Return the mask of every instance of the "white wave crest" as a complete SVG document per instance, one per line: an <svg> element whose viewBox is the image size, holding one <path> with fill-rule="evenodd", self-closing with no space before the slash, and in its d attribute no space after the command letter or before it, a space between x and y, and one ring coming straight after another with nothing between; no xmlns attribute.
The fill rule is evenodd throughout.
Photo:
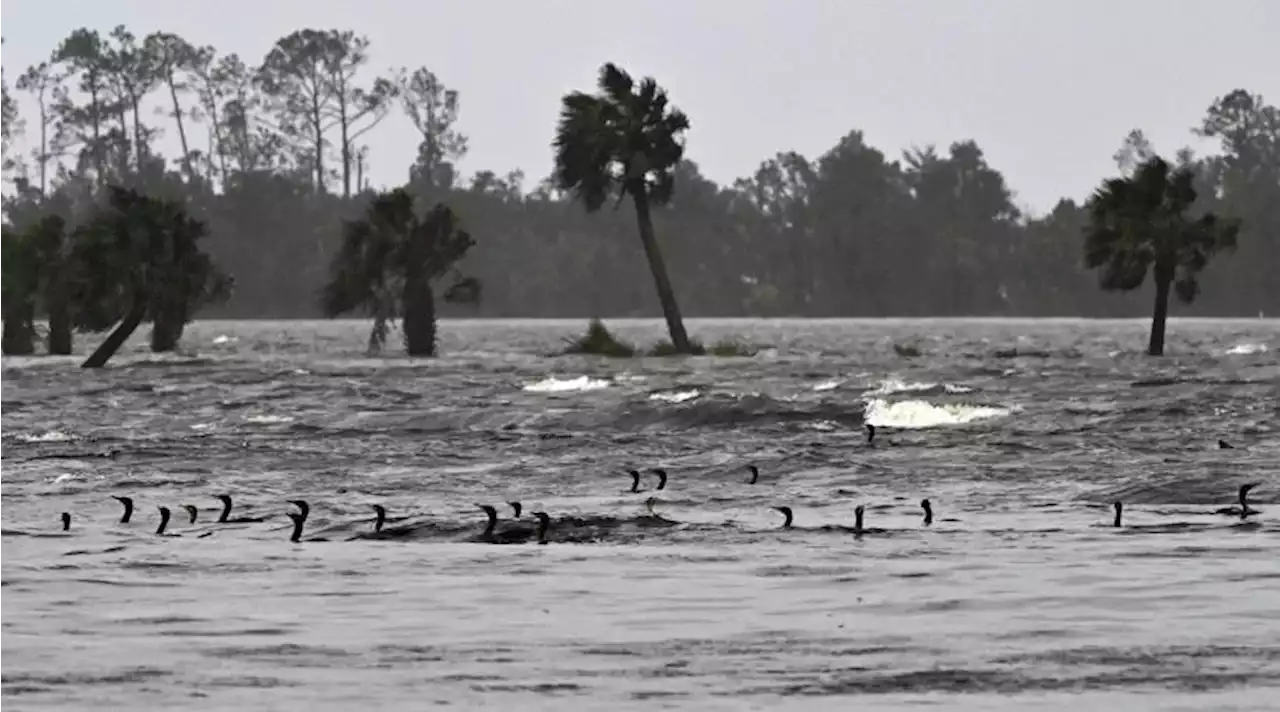
<svg viewBox="0 0 1280 712"><path fill-rule="evenodd" d="M1240 343L1229 348L1224 352L1229 355L1247 355L1267 352L1269 350L1267 345L1259 343Z"/></svg>
<svg viewBox="0 0 1280 712"><path fill-rule="evenodd" d="M928 382L912 382L899 379L895 377L883 380L873 389L868 391L867 395L874 396L885 396L900 393L912 393L925 392L939 389L939 384ZM956 394L971 393L975 389L962 385L943 383L940 389L947 393Z"/></svg>
<svg viewBox="0 0 1280 712"><path fill-rule="evenodd" d="M274 415L265 414L263 415L249 415L244 419L246 423L263 424L280 424L293 422L294 418L290 416Z"/></svg>
<svg viewBox="0 0 1280 712"><path fill-rule="evenodd" d="M587 376L580 376L575 378L563 379L551 377L536 382L523 384L522 390L529 392L553 393L566 392L580 392L597 390L610 387L611 383L607 380L601 379L593 379Z"/></svg>
<svg viewBox="0 0 1280 712"><path fill-rule="evenodd" d="M662 401L673 403L680 403L697 398L701 395L701 391L694 389L663 392L657 392L649 394L649 400Z"/></svg>
<svg viewBox="0 0 1280 712"><path fill-rule="evenodd" d="M937 405L918 400L906 400L891 403L882 399L876 398L868 401L864 414L865 422L880 427L911 429L964 424L979 420L1009 416L1011 410L1001 407L958 404L941 404Z"/></svg>
<svg viewBox="0 0 1280 712"><path fill-rule="evenodd" d="M38 435L18 435L17 438L20 442L34 443L69 442L75 440L75 436L59 431L48 431Z"/></svg>

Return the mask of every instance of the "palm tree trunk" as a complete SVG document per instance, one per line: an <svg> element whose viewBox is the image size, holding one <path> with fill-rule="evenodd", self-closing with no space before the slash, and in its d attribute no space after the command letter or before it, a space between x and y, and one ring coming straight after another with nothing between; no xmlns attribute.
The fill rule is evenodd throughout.
<svg viewBox="0 0 1280 712"><path fill-rule="evenodd" d="M130 311L115 329L82 365L82 368L99 368L105 365L108 361L128 339L141 323L146 313L146 300L142 298L136 298Z"/></svg>
<svg viewBox="0 0 1280 712"><path fill-rule="evenodd" d="M49 304L48 325L49 330L47 343L49 355L71 355L73 346L71 320L68 305L64 302Z"/></svg>
<svg viewBox="0 0 1280 712"><path fill-rule="evenodd" d="M155 353L166 353L175 351L184 331L185 320L181 315L174 313L164 313L156 315L153 321L150 343L151 351Z"/></svg>
<svg viewBox="0 0 1280 712"><path fill-rule="evenodd" d="M34 353L34 305L28 300L19 301L15 300L15 304L6 303L3 324L2 350L4 355L29 355Z"/></svg>
<svg viewBox="0 0 1280 712"><path fill-rule="evenodd" d="M436 355L436 318L434 296L430 283L425 280L407 279L403 298L404 312L402 323L406 349L410 357L432 357Z"/></svg>
<svg viewBox="0 0 1280 712"><path fill-rule="evenodd" d="M1169 293L1172 279L1157 276L1155 283L1156 290L1153 316L1147 354L1151 356L1162 356L1164 347L1166 323L1169 300Z"/></svg>
<svg viewBox="0 0 1280 712"><path fill-rule="evenodd" d="M678 353L691 354L692 350L658 244L655 237L646 193L643 187L632 192L640 234L653 276L673 346Z"/></svg>

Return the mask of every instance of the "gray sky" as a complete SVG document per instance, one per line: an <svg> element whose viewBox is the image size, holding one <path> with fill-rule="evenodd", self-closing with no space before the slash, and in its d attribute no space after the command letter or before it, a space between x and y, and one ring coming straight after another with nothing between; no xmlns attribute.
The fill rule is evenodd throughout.
<svg viewBox="0 0 1280 712"><path fill-rule="evenodd" d="M1130 128L1142 128L1162 154L1199 142L1190 132L1213 99L1239 86L1280 103L1280 2L1273 0L882 0L685 0L679 3L602 0L204 0L7 0L3 7L3 63L10 83L28 65L46 58L68 31L83 26L103 30L125 23L139 37L159 28L257 64L276 38L303 27L350 29L371 38L371 72L394 66L426 66L461 94L460 128L472 140L463 171L524 169L531 183L551 171L551 140L561 95L571 89L592 89L600 64L613 60L635 75L654 75L692 120L687 156L722 184L752 173L760 161L780 151L797 150L814 159L850 129L863 129L868 142L895 159L905 147L974 138L1010 183L1019 203L1044 212L1061 196L1081 198L1115 168L1111 157ZM398 112L369 134L374 185L402 184L416 149L416 132ZM177 140L167 130L166 153Z"/></svg>

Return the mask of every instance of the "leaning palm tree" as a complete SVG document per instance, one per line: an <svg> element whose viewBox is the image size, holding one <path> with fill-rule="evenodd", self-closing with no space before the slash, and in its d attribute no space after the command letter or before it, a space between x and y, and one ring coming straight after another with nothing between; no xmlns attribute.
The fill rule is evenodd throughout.
<svg viewBox="0 0 1280 712"><path fill-rule="evenodd" d="M103 367L147 317L159 324L176 314L185 323L201 305L229 298L234 281L201 249L200 240L209 234L205 224L190 216L182 202L147 196L130 189L109 186L106 205L78 230L72 245L69 291L77 326L88 331L103 331L118 322L106 339L81 365L86 368Z"/></svg>
<svg viewBox="0 0 1280 712"><path fill-rule="evenodd" d="M370 352L381 351L391 323L400 317L406 349L409 356L434 356L436 352L435 282L452 275L453 283L442 295L446 302L475 303L480 300L480 282L474 278L463 276L455 266L475 243L470 235L460 227L460 221L447 205L438 204L422 219L416 215L411 195L401 188L375 197L363 219L345 223L342 249L335 255L331 268L331 279L321 293L321 307L330 318L353 311L365 311L375 318L368 342Z"/></svg>
<svg viewBox="0 0 1280 712"><path fill-rule="evenodd" d="M1182 303L1191 303L1199 292L1198 276L1217 252L1234 249L1240 226L1239 221L1206 212L1196 217L1189 215L1197 196L1194 186L1195 174L1190 166L1173 168L1157 155L1142 162L1130 176L1109 179L1092 195L1087 204L1090 220L1085 229L1084 253L1086 267L1100 269L1100 284L1104 290L1131 291L1141 286L1149 269L1156 289L1148 355L1163 355L1165 329L1171 285Z"/></svg>
<svg viewBox="0 0 1280 712"><path fill-rule="evenodd" d="M634 204L640 233L674 348L679 353L693 353L653 229L650 207L668 202L674 187L673 170L684 156L680 135L689 128L688 118L676 108L668 106L667 95L652 78L644 78L637 87L631 76L610 62L601 67L597 95L575 92L564 96L554 145L556 152L555 182L560 190L571 190L591 213L597 210L612 196L619 202L629 194Z"/></svg>

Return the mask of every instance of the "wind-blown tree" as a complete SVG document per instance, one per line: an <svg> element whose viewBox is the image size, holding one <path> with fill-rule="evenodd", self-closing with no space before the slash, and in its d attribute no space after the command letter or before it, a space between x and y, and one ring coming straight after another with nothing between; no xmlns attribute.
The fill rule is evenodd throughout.
<svg viewBox="0 0 1280 712"><path fill-rule="evenodd" d="M383 347L390 324L401 318L404 342L409 356L436 356L436 326L435 287L443 277L452 277L453 281L442 296L448 302L476 304L480 298L480 281L461 273L456 266L475 243L448 206L439 202L421 219L415 212L412 196L403 187L375 196L363 219L344 223L343 245L333 259L330 281L321 293L321 307L330 318L354 311L364 311L375 317L368 344L370 351L377 352Z"/></svg>
<svg viewBox="0 0 1280 712"><path fill-rule="evenodd" d="M101 367L112 357L145 319L151 318L159 329L171 330L174 319L188 320L200 305L228 298L233 282L201 249L199 241L208 234L204 224L190 216L180 202L150 197L128 189L111 186L105 206L84 226L74 242L72 263L78 268L72 283L72 303L78 308L78 323L88 331L102 331L118 320L117 326L81 366L86 368Z"/></svg>
<svg viewBox="0 0 1280 712"><path fill-rule="evenodd" d="M1108 179L1090 198L1087 205L1090 220L1085 230L1084 258L1087 268L1100 268L1100 284L1104 290L1130 291L1140 287L1150 270L1156 288L1148 355L1162 356L1171 285L1182 303L1192 303L1199 291L1198 276L1217 252L1234 249L1240 226L1239 221L1209 212L1196 216L1189 214L1196 200L1195 172L1189 165L1175 169L1157 155L1139 164L1131 176Z"/></svg>
<svg viewBox="0 0 1280 712"><path fill-rule="evenodd" d="M34 324L36 305L37 277L34 265L38 263L34 243L24 234L19 233L6 223L3 229L3 237L0 241L0 263L3 273L0 283L0 299L3 305L3 335L0 341L0 350L6 355L29 355L34 353L35 331Z"/></svg>
<svg viewBox="0 0 1280 712"><path fill-rule="evenodd" d="M639 230L675 352L693 353L653 227L650 206L668 203L674 190L673 168L682 160L684 149L681 136L689 127L689 120L680 110L669 106L666 92L649 76L636 85L630 76L611 62L601 67L596 95L576 91L564 96L555 139L555 179L559 189L572 191L589 212L596 212L610 197L633 199Z"/></svg>
<svg viewBox="0 0 1280 712"><path fill-rule="evenodd" d="M14 336L28 342L21 347L29 354L32 350L29 340L33 334L30 321L40 308L49 318L49 351L50 355L67 356L72 352L72 306L70 302L67 222L59 215L46 213L41 215L23 215L22 227L16 229L6 243L5 254L0 259L5 295L16 308L22 327Z"/></svg>

